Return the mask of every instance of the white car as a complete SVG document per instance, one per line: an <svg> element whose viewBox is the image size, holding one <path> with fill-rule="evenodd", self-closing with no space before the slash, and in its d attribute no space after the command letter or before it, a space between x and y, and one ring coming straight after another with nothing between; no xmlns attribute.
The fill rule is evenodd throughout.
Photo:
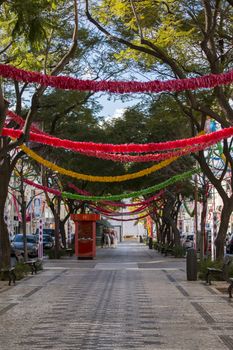
<svg viewBox="0 0 233 350"><path fill-rule="evenodd" d="M192 235L187 235L187 236L183 244L183 245L185 249L192 248L194 243L194 236Z"/></svg>

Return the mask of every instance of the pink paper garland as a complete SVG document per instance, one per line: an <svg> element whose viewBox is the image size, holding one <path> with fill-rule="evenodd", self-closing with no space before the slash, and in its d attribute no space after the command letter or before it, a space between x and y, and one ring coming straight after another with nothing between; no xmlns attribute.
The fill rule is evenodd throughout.
<svg viewBox="0 0 233 350"><path fill-rule="evenodd" d="M114 210L108 210L103 208L99 206L94 205L92 205L89 207L95 209L99 212L106 216L119 216L134 215L143 211L149 206L147 205L143 205L138 208L134 209L136 210L125 212L114 212Z"/></svg>
<svg viewBox="0 0 233 350"><path fill-rule="evenodd" d="M28 179L23 179L23 182L27 183L27 184L44 191L47 192L51 193L57 196L61 197L62 193L61 191L47 187L36 183Z"/></svg>
<svg viewBox="0 0 233 350"><path fill-rule="evenodd" d="M206 88L211 88L222 85L227 85L233 82L233 70L226 73L214 74L209 74L201 77L180 79L176 79L164 81L155 80L150 82L124 81L108 81L104 80L100 81L90 80L83 80L65 76L50 76L38 72L28 71L5 64L0 64L0 76L11 79L28 83L35 83L60 89L84 91L95 91L93 92L105 91L113 93L138 93L153 92L158 93L164 91L177 91L194 90Z"/></svg>

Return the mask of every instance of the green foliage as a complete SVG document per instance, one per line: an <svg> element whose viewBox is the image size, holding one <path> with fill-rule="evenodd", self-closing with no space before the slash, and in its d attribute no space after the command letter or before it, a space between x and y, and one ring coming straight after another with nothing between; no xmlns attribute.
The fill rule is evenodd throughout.
<svg viewBox="0 0 233 350"><path fill-rule="evenodd" d="M232 279L233 275L233 266L232 262L229 266L228 271L229 277L231 277Z"/></svg>
<svg viewBox="0 0 233 350"><path fill-rule="evenodd" d="M162 95L154 97L153 101L147 100L138 105L127 109L121 118L113 119L109 122L104 124L106 135L106 139L112 140L113 143L138 143L161 142L169 140L174 140L187 137L189 133L189 124L187 120L180 111L179 106L170 95ZM167 167L148 176L124 183L124 190L132 191L148 187L166 180L171 177L176 173L181 173L191 169L193 165L193 160L189 155L176 161ZM181 185L177 184L173 186L174 192L188 195L192 190L189 179ZM147 163L127 163L127 173L136 172L152 165L149 162Z"/></svg>
<svg viewBox="0 0 233 350"><path fill-rule="evenodd" d="M19 280L23 278L28 274L31 272L30 266L27 265L22 262L20 262L16 264L15 268L15 272L17 280Z"/></svg>
<svg viewBox="0 0 233 350"><path fill-rule="evenodd" d="M0 37L0 51L4 50L4 55L1 59L18 67L31 70L40 70L45 69L48 73L54 67L56 63L67 51L70 43L73 27L73 20L72 7L72 3L68 2L64 7L64 1L60 0L53 1L51 0L14 0L11 2L6 2L1 6L0 17L0 24L1 28Z"/></svg>
<svg viewBox="0 0 233 350"><path fill-rule="evenodd" d="M174 245L173 250L174 257L178 258L182 258L185 257L186 251L184 247L180 246L175 246Z"/></svg>
<svg viewBox="0 0 233 350"><path fill-rule="evenodd" d="M67 253L65 249L61 249L58 251L57 258L58 259L59 259L66 256L70 256L70 251L68 254L68 251ZM48 249L47 253L46 253L50 260L51 259L55 259L55 250L54 248L49 250Z"/></svg>
<svg viewBox="0 0 233 350"><path fill-rule="evenodd" d="M23 262L18 262L15 267L15 271L16 279L19 280L25 277L31 270L29 266L24 264ZM8 280L8 273L6 272L0 272L0 280Z"/></svg>
<svg viewBox="0 0 233 350"><path fill-rule="evenodd" d="M184 248L181 246L175 246L171 247L168 243L163 244L156 241L153 244L154 249L159 250L157 251L163 253L161 254L165 254L169 253L171 254L176 258L181 258L185 257L186 252Z"/></svg>
<svg viewBox="0 0 233 350"><path fill-rule="evenodd" d="M27 42L31 44L33 48L38 49L40 48L43 41L47 39L46 31L50 26L50 22L48 18L48 13L52 11L56 10L57 3L60 1L40 0L25 0L23 1L19 0L15 0L9 3L4 6L4 10L8 12L12 17L11 24L12 22L12 36L14 39L19 36L23 35Z"/></svg>
<svg viewBox="0 0 233 350"><path fill-rule="evenodd" d="M46 256L47 255L49 259L55 259L55 249L53 248L54 249L50 249L46 252ZM59 259L61 258L62 254L60 250L59 251L56 258Z"/></svg>
<svg viewBox="0 0 233 350"><path fill-rule="evenodd" d="M129 1L117 0L101 0L95 5L92 11L95 17L106 27L111 27L112 31L127 40L134 44L146 48L146 44L142 45L139 33L139 25L145 39L150 41L151 44L169 54L171 45L173 54L177 57L182 55L183 61L190 53L190 49L193 53L193 45L194 39L197 40L197 35L200 39L196 26L191 19L187 16L186 12L190 6L182 1L177 1L173 0L167 1L152 1L147 0L141 1L134 1L134 9L137 14L137 21L131 5ZM114 56L119 60L125 60L130 58L139 63L143 62L145 67L152 67L157 62L156 55L152 55L142 52L138 52L129 48L121 46L120 50ZM199 12L198 5L194 9Z"/></svg>
<svg viewBox="0 0 233 350"><path fill-rule="evenodd" d="M202 280L205 280L207 271L207 268L211 267L221 269L223 264L223 261L221 260L215 261L211 261L211 259L204 259L206 260L198 261L198 278ZM213 278L218 278L218 276L213 275Z"/></svg>

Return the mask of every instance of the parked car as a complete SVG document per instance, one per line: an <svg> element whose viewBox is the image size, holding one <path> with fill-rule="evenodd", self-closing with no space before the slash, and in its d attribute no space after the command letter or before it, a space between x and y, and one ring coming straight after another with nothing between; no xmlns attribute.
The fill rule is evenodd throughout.
<svg viewBox="0 0 233 350"><path fill-rule="evenodd" d="M186 239L186 234L185 233L181 233L180 236L180 241L183 246Z"/></svg>
<svg viewBox="0 0 233 350"><path fill-rule="evenodd" d="M54 247L54 240L51 236L47 234L43 234L43 248L46 249L50 249ZM39 239L39 235L36 235L37 239L38 241Z"/></svg>
<svg viewBox="0 0 233 350"><path fill-rule="evenodd" d="M231 235L226 245L226 253L229 254L233 254L233 236Z"/></svg>
<svg viewBox="0 0 233 350"><path fill-rule="evenodd" d="M16 234L11 244L11 251L12 255L18 255L16 256L22 255L23 257L24 253L24 245L23 234ZM27 249L28 257L33 258L38 256L38 240L36 236L31 234L27 234L26 236L27 244Z"/></svg>
<svg viewBox="0 0 233 350"><path fill-rule="evenodd" d="M53 229L48 228L44 228L43 231L44 242L45 241L49 244L46 244L46 247L44 246L45 249L54 247L55 243L55 230ZM63 248L64 248L63 244L62 243L61 236L59 233L59 237L60 247ZM35 235L39 238L39 230L37 227ZM53 241L53 245L54 246L50 247L51 243L51 240L47 237L51 237L51 238Z"/></svg>
<svg viewBox="0 0 233 350"><path fill-rule="evenodd" d="M53 229L48 228L44 228L43 231L43 237L44 235L48 235L50 236L54 239L52 240L55 240L55 230ZM37 227L36 232L36 233L34 234L39 235L39 230Z"/></svg>
<svg viewBox="0 0 233 350"><path fill-rule="evenodd" d="M192 235L187 235L185 240L183 244L184 248L188 249L193 247L194 241L194 236Z"/></svg>

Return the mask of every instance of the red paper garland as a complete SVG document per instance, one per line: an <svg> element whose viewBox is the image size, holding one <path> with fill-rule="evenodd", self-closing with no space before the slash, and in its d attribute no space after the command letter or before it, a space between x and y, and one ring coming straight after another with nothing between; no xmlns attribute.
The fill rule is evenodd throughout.
<svg viewBox="0 0 233 350"><path fill-rule="evenodd" d="M0 76L23 82L32 83L37 83L43 86L48 86L60 89L65 89L83 91L105 91L115 93L137 93L154 92L156 93L164 91L175 91L194 90L204 88L212 88L221 85L226 85L233 82L233 70L226 73L214 74L210 74L200 77L194 78L178 79L163 81L155 80L150 82L124 81L107 81L83 80L65 76L51 76L39 73L16 68L10 65L0 64Z"/></svg>
<svg viewBox="0 0 233 350"><path fill-rule="evenodd" d="M89 156L98 158L108 160L124 162L139 162L158 161L167 159L172 157L181 156L189 153L193 153L204 148L208 147L213 143L208 143L210 144L200 145L196 146L187 148L184 150L179 150L172 152L152 154L138 155L140 156L127 155L107 153L102 152L98 151L79 150L79 153ZM25 122L23 118L11 111L8 111L7 114L11 120L15 121L20 127L24 126ZM49 136L49 134L42 131L33 124L30 129L36 133L43 134Z"/></svg>
<svg viewBox="0 0 233 350"><path fill-rule="evenodd" d="M169 158L178 156L179 157L185 155L189 153L194 153L198 151L208 147L215 143L215 140L206 144L202 144L195 146L189 147L185 149L171 152L153 154L137 155L139 156L107 153L98 151L79 150L79 153L89 156L98 158L108 160L124 162L142 162L157 161L164 160ZM25 123L22 117L18 116L13 111L7 111L7 115L21 127L23 127ZM49 136L49 134L43 132L32 123L31 130L36 133L43 134Z"/></svg>
<svg viewBox="0 0 233 350"><path fill-rule="evenodd" d="M78 152L80 150L86 150L119 153L131 153L152 152L160 150L167 150L177 148L185 148L191 146L203 144L211 142L217 142L222 139L227 138L233 135L233 127L229 127L212 133L198 136L186 139L177 140L158 143L136 144L105 144L89 142L81 142L68 140L64 140L54 137L48 135L31 132L29 139L30 141L49 145L55 147L67 149ZM22 134L22 130L17 130L13 129L3 128L2 135L4 136L8 136L18 139Z"/></svg>
<svg viewBox="0 0 233 350"><path fill-rule="evenodd" d="M13 112L9 110L7 112L7 116L12 120L18 124L21 128L24 126L25 122L25 120L20 116ZM45 132L44 132L40 129L38 127L37 128L33 122L30 129L30 130L36 133L46 135L50 136L49 135L49 134Z"/></svg>
<svg viewBox="0 0 233 350"><path fill-rule="evenodd" d="M101 159L122 162L149 162L154 161L152 162L158 161L165 160L169 158L176 157L180 157L186 155L190 153L196 153L196 152L207 148L216 143L215 139L211 142L206 143L202 143L198 145L186 147L185 149L179 150L178 150L171 152L152 154L147 154L135 156L136 155L129 155L125 154L123 155L118 153L116 154L112 153L108 153L97 151L91 151L81 150L77 152L85 155Z"/></svg>

